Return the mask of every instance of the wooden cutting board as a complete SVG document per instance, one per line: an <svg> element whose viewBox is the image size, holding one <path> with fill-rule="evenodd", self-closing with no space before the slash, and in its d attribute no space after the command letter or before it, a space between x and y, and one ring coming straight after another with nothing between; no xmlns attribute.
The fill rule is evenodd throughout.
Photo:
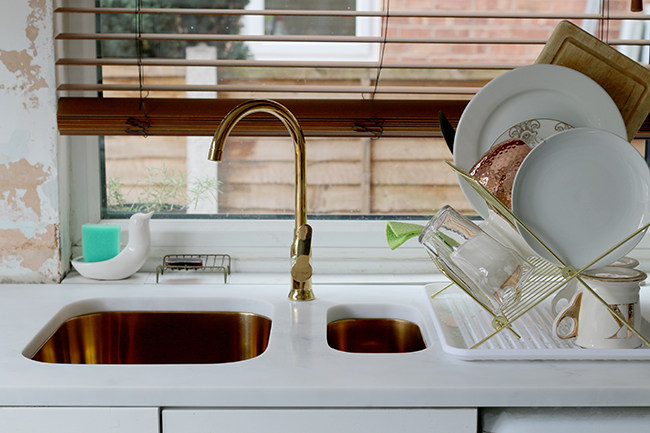
<svg viewBox="0 0 650 433"><path fill-rule="evenodd" d="M558 24L535 63L561 65L578 71L590 77L605 89L615 102L621 113L625 123L629 141L633 139L650 112L650 71L640 64L624 55L567 20Z"/></svg>

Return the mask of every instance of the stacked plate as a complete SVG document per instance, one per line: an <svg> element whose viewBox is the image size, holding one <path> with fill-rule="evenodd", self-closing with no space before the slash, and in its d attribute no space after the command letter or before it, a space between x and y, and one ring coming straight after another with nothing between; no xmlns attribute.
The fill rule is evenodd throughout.
<svg viewBox="0 0 650 433"><path fill-rule="evenodd" d="M639 242L644 233L639 233L595 263L595 259L618 244L650 221L650 171L644 159L626 139L627 133L621 114L610 96L595 82L581 73L561 66L540 64L522 67L503 74L484 86L469 103L459 122L455 143L454 164L467 173L496 144L511 138L521 139L532 147L517 169L511 196L512 211L561 261L578 269L588 265L592 268L602 267L624 256ZM472 206L484 219L489 216L487 203L460 177L461 189ZM517 230L531 249L541 257L558 264L557 260L522 227Z"/></svg>

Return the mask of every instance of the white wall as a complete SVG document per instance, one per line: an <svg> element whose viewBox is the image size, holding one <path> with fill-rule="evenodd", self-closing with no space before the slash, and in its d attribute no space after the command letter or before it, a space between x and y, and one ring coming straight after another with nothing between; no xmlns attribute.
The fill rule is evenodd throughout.
<svg viewBox="0 0 650 433"><path fill-rule="evenodd" d="M48 283L61 281L60 239L61 229L57 161L57 139L52 0L4 1L0 18L0 283Z"/></svg>

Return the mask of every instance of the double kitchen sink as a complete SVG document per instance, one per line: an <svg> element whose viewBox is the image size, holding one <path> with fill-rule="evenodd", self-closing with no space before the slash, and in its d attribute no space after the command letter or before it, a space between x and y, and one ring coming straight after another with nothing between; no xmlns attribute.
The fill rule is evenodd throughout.
<svg viewBox="0 0 650 433"><path fill-rule="evenodd" d="M273 316L279 313L272 303L242 298L217 298L206 300L194 300L194 304L178 309L179 300L174 298L142 299L135 298L89 299L71 303L56 314L23 351L24 356L38 362L64 364L218 364L239 362L261 356L272 343L274 326L297 327L296 338L309 338L310 331L298 329L304 326L297 317L276 326ZM412 306L395 304L377 304L370 302L332 305L326 309L326 326L316 327L313 333L324 339L332 350L350 353L371 353L380 354L417 352L427 348L427 332L423 332L421 312ZM284 301L295 310L311 303L318 303L318 299L295 306L296 302Z"/></svg>

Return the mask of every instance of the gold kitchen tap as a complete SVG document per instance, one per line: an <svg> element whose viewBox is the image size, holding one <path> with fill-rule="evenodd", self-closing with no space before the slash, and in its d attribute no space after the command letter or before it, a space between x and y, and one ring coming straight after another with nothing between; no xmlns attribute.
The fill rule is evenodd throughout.
<svg viewBox="0 0 650 433"><path fill-rule="evenodd" d="M271 114L280 119L290 133L294 146L295 168L295 228L293 241L291 247L291 266L292 286L289 296L289 300L300 301L306 301L314 299L311 282L312 268L310 263L311 251L312 228L307 224L306 207L306 173L305 140L301 128L293 114L284 106L272 100L253 100L240 104L227 114L219 125L214 135L210 149L208 159L215 161L221 161L225 141L239 121L250 114L262 112Z"/></svg>

